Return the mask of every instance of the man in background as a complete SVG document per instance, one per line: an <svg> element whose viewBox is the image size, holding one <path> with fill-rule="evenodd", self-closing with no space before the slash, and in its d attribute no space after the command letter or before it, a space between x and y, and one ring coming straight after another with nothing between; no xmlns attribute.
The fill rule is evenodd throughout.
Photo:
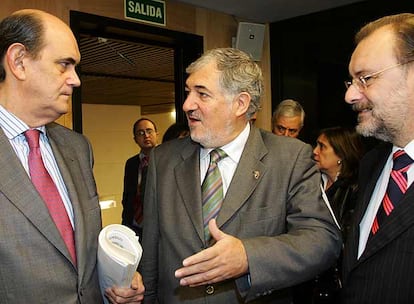
<svg viewBox="0 0 414 304"><path fill-rule="evenodd" d="M0 298L2 303L103 303L98 281L97 264L98 235L101 229L101 214L96 186L92 170L93 160L91 146L84 136L53 122L68 111L73 89L81 84L75 69L80 60L78 45L69 27L59 19L43 11L27 9L15 12L0 22L0 207L0 257L1 261L0 274L1 281ZM112 303L140 303L144 287L137 273L130 288L107 288Z"/></svg>
<svg viewBox="0 0 414 304"><path fill-rule="evenodd" d="M414 14L400 14L381 18L364 26L356 35L356 46L349 64L349 72L353 80L346 82L347 88L345 99L358 114L357 131L364 136L372 136L386 142L366 154L360 165L359 187L360 191L355 211L354 221L344 249L343 266L343 282L342 303L414 303L414 262L413 258L414 246L414 188L412 184L414 177L414 119Z"/></svg>
<svg viewBox="0 0 414 304"><path fill-rule="evenodd" d="M145 303L173 304L184 303L198 304L207 303L223 304L254 303L290 303L291 297L289 287L314 276L333 263L339 253L341 244L339 232L322 198L320 184L320 175L312 159L312 148L300 141L259 130L249 123L250 119L260 106L263 85L262 74L258 65L245 53L237 49L226 48L210 50L187 68L189 76L186 82L187 97L183 106L190 129L190 137L163 143L152 150L148 170L144 208L145 212L143 242L143 256L140 267L146 290Z"/></svg>
<svg viewBox="0 0 414 304"><path fill-rule="evenodd" d="M143 201L146 175L150 152L157 144L157 129L154 122L147 118L141 118L136 121L133 126L133 139L140 149L138 154L128 159L125 166L124 177L124 186L122 202L123 207L122 218L122 224L127 226L134 230L139 237L140 242L142 238L143 203Z"/></svg>
<svg viewBox="0 0 414 304"><path fill-rule="evenodd" d="M305 114L304 110L300 104L296 101L292 99L286 99L281 102L277 107L272 116L272 132L277 135L281 136L285 136L297 138L300 132L304 125Z"/></svg>

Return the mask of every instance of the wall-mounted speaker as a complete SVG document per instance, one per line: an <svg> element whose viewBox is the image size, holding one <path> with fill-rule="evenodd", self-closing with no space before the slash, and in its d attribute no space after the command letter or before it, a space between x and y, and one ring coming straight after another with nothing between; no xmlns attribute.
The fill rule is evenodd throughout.
<svg viewBox="0 0 414 304"><path fill-rule="evenodd" d="M236 40L235 47L236 48L250 54L254 61L260 61L262 54L263 45L265 29L265 25L263 24L252 23L244 22L239 22Z"/></svg>

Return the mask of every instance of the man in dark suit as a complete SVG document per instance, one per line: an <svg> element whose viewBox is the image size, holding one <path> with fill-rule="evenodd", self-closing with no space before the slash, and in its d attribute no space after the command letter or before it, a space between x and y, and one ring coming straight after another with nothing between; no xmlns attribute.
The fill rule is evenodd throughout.
<svg viewBox="0 0 414 304"><path fill-rule="evenodd" d="M414 303L414 258L414 189L411 183L414 178L414 168L411 164L414 157L414 14L400 14L381 18L364 26L356 36L356 47L350 60L349 69L352 80L347 83L346 101L358 112L358 120L357 131L364 136L372 136L385 142L367 154L361 162L359 184L360 191L355 212L355 218L344 249L343 268L344 287L342 293L342 303ZM407 161L400 168L403 158Z"/></svg>
<svg viewBox="0 0 414 304"><path fill-rule="evenodd" d="M98 235L101 228L101 219L96 186L92 171L93 159L90 144L83 136L53 122L68 110L73 88L81 85L75 67L81 59L76 40L68 26L58 18L39 10L21 10L4 19L0 24L0 173L0 282L0 298L2 303L102 303L96 265ZM143 286L137 274L131 288L108 288L108 293L113 303L137 302L142 299Z"/></svg>
<svg viewBox="0 0 414 304"><path fill-rule="evenodd" d="M141 150L138 154L128 159L125 166L124 177L124 186L122 202L123 207L122 216L122 224L127 226L134 230L139 237L140 242L142 238L143 203L146 172L148 164L150 151L157 145L157 129L154 122L147 118L140 118L133 124L133 130L134 140Z"/></svg>
<svg viewBox="0 0 414 304"><path fill-rule="evenodd" d="M311 147L296 139L275 136L271 133L257 129L249 123L251 116L259 109L262 90L262 74L258 65L246 54L237 49L212 49L187 68L189 75L186 84L187 96L183 108L186 113L191 133L190 137L164 143L152 150L148 170L144 207L145 212L143 242L144 251L140 269L143 276L146 291L144 302L165 304L186 303L198 304L205 303L226 304L245 303L290 303L291 297L289 287L314 276L331 265L338 255L341 244L339 232L321 196L320 175L311 158L312 152Z"/></svg>

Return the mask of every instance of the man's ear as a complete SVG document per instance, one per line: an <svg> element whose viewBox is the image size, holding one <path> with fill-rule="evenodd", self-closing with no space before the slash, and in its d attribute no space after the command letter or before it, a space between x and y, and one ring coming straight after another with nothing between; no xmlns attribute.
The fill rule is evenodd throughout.
<svg viewBox="0 0 414 304"><path fill-rule="evenodd" d="M249 106L250 106L251 98L250 94L246 92L241 92L235 97L236 111L236 115L238 116L245 115L248 110Z"/></svg>
<svg viewBox="0 0 414 304"><path fill-rule="evenodd" d="M10 45L6 53L6 66L5 68L9 70L5 73L7 74L7 72L13 74L16 78L20 80L24 80L26 78L25 69L25 63L24 59L27 58L27 51L24 45L20 43L12 43L14 44Z"/></svg>

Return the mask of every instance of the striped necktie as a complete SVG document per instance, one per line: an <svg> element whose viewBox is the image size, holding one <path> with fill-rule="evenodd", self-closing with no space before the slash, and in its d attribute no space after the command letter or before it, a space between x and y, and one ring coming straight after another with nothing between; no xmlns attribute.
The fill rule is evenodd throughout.
<svg viewBox="0 0 414 304"><path fill-rule="evenodd" d="M74 236L74 232L64 204L56 186L44 165L41 154L39 143L40 130L30 129L24 133L30 149L28 158L29 170L32 182L44 201L54 222L64 241L75 265L77 262Z"/></svg>
<svg viewBox="0 0 414 304"><path fill-rule="evenodd" d="M393 155L393 167L390 176L388 186L381 205L378 210L376 217L374 220L371 230L372 235L375 235L377 233L387 216L389 216L394 209L400 202L407 189L407 172L413 162L413 160L406 154L404 150L397 150Z"/></svg>
<svg viewBox="0 0 414 304"><path fill-rule="evenodd" d="M208 228L208 224L210 220L216 218L218 214L222 204L223 200L223 194L222 179L217 163L228 155L222 150L220 149L215 149L210 152L210 160L209 167L207 171L206 176L202 184L202 199L203 209L204 231L205 240L209 241L211 236Z"/></svg>

